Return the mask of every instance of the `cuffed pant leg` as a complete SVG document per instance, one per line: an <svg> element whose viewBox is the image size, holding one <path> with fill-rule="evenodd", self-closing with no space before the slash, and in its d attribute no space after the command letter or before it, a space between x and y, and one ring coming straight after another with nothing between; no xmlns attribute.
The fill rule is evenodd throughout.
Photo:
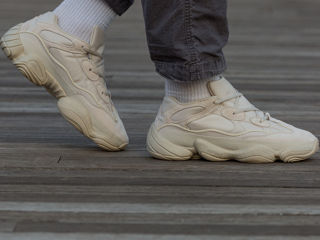
<svg viewBox="0 0 320 240"><path fill-rule="evenodd" d="M114 11L115 12L119 15L121 15L133 4L134 0L105 0L108 4Z"/></svg>
<svg viewBox="0 0 320 240"><path fill-rule="evenodd" d="M184 81L189 81L205 79L221 73L226 69L226 65L224 56L222 49L228 41L228 26L226 14L227 8L227 0L142 0L148 42L151 58L154 62L159 73L169 79Z"/></svg>

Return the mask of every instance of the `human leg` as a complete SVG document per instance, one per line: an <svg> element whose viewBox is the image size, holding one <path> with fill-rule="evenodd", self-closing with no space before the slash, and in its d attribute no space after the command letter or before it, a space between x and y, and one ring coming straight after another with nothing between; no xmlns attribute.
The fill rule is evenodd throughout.
<svg viewBox="0 0 320 240"><path fill-rule="evenodd" d="M218 75L226 69L222 49L227 40L226 2L214 0L206 1L194 1L190 0L178 1L169 1L143 0L145 14L147 34L151 57L155 63L157 71L166 78L167 92L155 121L150 128L147 141L147 147L152 156L162 159L171 160L186 160L200 157L212 161L226 161L232 159L244 162L266 163L273 162L278 159L287 162L301 161L310 157L319 149L318 139L309 132L299 129L273 118L255 107L223 77Z"/></svg>

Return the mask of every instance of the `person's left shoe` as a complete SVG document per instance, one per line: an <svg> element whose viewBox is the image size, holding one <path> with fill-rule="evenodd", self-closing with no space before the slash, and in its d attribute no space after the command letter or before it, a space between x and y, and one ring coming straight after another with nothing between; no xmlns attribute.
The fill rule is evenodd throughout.
<svg viewBox="0 0 320 240"><path fill-rule="evenodd" d="M155 121L152 125L149 131L147 141L147 148L153 157L166 160L187 160L201 157L207 160L214 161L225 161L234 159L242 162L259 163L268 163L276 161L278 159L284 162L295 162L307 159L319 150L319 142L317 138L309 132L297 128L273 118L267 113L262 112L256 108L225 79L223 77L221 80L209 82L208 88L212 96L207 98L189 103L184 103L178 102L174 97L165 97Z"/></svg>
<svg viewBox="0 0 320 240"><path fill-rule="evenodd" d="M104 63L103 59L104 39L104 32L98 27L93 28L90 45L77 37L63 31L58 24L58 18L55 14L48 12L16 26L12 28L4 34L0 41L0 46L8 57L21 73L35 85L42 86L57 99L58 108L65 119L69 122L84 135L93 141L102 148L109 151L119 151L124 149L128 143L128 137L125 129L111 98L109 91L106 86L104 79Z"/></svg>

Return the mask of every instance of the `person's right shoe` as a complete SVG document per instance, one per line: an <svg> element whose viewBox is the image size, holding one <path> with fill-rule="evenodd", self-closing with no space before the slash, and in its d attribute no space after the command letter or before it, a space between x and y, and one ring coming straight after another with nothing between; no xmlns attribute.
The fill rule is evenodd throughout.
<svg viewBox="0 0 320 240"><path fill-rule="evenodd" d="M181 103L172 97L165 97L155 121L152 125L149 131L147 141L147 148L153 157L166 160L187 160L201 157L207 160L214 161L225 161L234 159L242 162L261 163L268 163L273 162L278 159L287 162L294 162L306 159L313 155L319 148L319 141L315 136L308 132L294 127L271 117L268 113L264 113L256 108L225 79L223 77L221 80L209 82L208 87L213 97L189 103Z"/></svg>
<svg viewBox="0 0 320 240"><path fill-rule="evenodd" d="M11 28L1 39L0 44L4 52L13 63L30 81L39 86L43 86L54 96L58 99L58 107L62 115L83 134L92 140L103 149L111 151L115 151L122 150L128 143L128 138L122 122L112 102L104 81L104 64L102 55L104 47L104 32L96 26L93 31L90 45L64 32L58 25L58 19L53 13L49 12L24 23Z"/></svg>

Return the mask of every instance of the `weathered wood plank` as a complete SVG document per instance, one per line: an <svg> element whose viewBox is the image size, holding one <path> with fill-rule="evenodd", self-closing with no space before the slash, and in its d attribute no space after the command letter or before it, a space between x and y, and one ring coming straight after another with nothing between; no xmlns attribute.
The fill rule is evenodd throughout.
<svg viewBox="0 0 320 240"><path fill-rule="evenodd" d="M7 219L8 222L15 223L24 221L43 222L49 223L47 222L85 223L122 224L165 224L188 225L192 224L196 226L209 224L214 225L239 225L252 226L256 225L263 226L295 226L308 225L310 226L319 225L319 216L291 215L282 215L278 214L274 215L270 214L248 214L244 215L238 214L187 214L147 213L113 213L69 212L34 212L12 211L1 211L2 219Z"/></svg>
<svg viewBox="0 0 320 240"><path fill-rule="evenodd" d="M257 236L311 236L309 235L320 236L320 228L316 225L307 226L309 225L295 226L259 226L255 225L251 226L233 225L196 225L192 224L188 225L150 224L138 225L140 224L114 224L88 223L84 224L68 223L48 223L44 222L38 223L26 222L22 222L17 224L14 232L45 232L68 233L78 232L89 233L130 233L137 234L141 233L150 234L177 234L196 235L195 238L199 235L215 234L225 236L231 235L252 237Z"/></svg>
<svg viewBox="0 0 320 240"><path fill-rule="evenodd" d="M107 233L99 234L87 233L77 234L71 233L67 234L59 233L51 234L53 233L26 233L4 234L0 233L0 237L9 240L19 240L23 237L24 240L41 240L48 239L71 240L85 240L89 239L94 240L151 240L194 240L195 238L198 240L247 240L249 236L233 236L209 235L200 235L194 236L178 234L167 234L163 235L149 234L105 234ZM250 239L261 240L318 240L319 236L307 236L301 237L289 236L263 236L261 237L250 237Z"/></svg>
<svg viewBox="0 0 320 240"><path fill-rule="evenodd" d="M5 216L2 216L4 217L0 218L0 233L3 232L11 232L13 231L16 224L16 222L12 220L3 220Z"/></svg>
<svg viewBox="0 0 320 240"><path fill-rule="evenodd" d="M102 151L76 131L59 116L55 101L44 90L29 84L0 51L0 239L10 240L14 239L35 240L52 239L133 240L137 239L186 240L228 239L235 240L319 239L320 207L320 154L305 162L296 164L247 165L235 162L215 163L203 161L171 162L153 160L145 150L145 139L148 128L154 118L163 95L164 80L155 73L148 54L140 3L138 2L120 19L116 20L107 33L106 65L108 85L131 138L131 143L126 152L110 153ZM316 0L295 1L291 0L256 1L252 0L229 1L230 43L225 50L229 65L226 75L238 89L260 108L268 111L276 117L320 135L320 70L319 66L320 58L320 24L318 17L320 2ZM9 0L2 0L0 4L0 36L10 27L55 7L61 0Z"/></svg>
<svg viewBox="0 0 320 240"><path fill-rule="evenodd" d="M66 202L70 203L74 202L111 203L117 202L120 203L151 203L202 204L255 204L259 203L261 206L270 204L279 205L317 205L320 200L320 190L313 188L306 189L302 188L264 187L237 187L199 186L142 185L102 185L104 186L64 185L22 184L20 185L0 185L0 201L17 201L23 203L24 201L33 202ZM4 212L0 216L5 217Z"/></svg>
<svg viewBox="0 0 320 240"><path fill-rule="evenodd" d="M252 204L191 204L157 203L71 203L61 202L57 203L47 202L0 202L0 211L13 211L36 212L55 212L102 213L139 213L162 214L239 214L247 214L284 215L295 215L318 216L320 215L320 205L273 205L266 205Z"/></svg>

